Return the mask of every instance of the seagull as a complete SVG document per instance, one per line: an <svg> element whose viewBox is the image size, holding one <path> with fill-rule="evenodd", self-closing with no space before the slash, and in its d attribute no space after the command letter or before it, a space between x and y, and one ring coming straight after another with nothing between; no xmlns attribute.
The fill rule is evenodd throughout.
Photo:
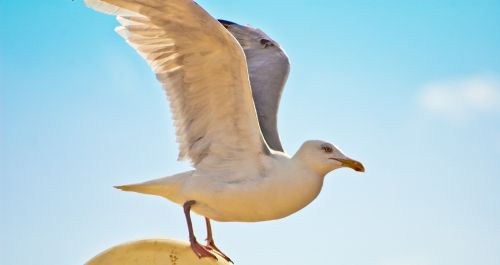
<svg viewBox="0 0 500 265"><path fill-rule="evenodd" d="M176 130L176 138L179 145L179 160L190 160L194 169L189 171L137 184L117 186L121 190L161 196L183 207L188 229L191 248L199 258L207 257L217 259L215 252L230 262L228 257L214 243L210 221L229 222L255 222L279 219L295 213L313 201L321 191L325 175L338 168L347 167L356 171L365 172L361 163L348 157L335 145L321 140L305 141L292 157L283 150L277 128L277 114L281 96L289 71L289 60L281 46L259 29L214 18L195 2L190 0L85 0L86 5L98 11L115 16L121 25L115 29L149 64L167 94ZM207 245L198 243L194 234L190 215L191 211L205 217L207 232Z"/></svg>

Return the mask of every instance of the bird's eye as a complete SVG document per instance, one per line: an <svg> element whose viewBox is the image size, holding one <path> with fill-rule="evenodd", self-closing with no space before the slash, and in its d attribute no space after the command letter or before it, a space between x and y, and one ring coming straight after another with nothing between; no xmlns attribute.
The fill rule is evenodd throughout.
<svg viewBox="0 0 500 265"><path fill-rule="evenodd" d="M332 153L333 149L330 145L322 145L321 148L324 152L328 153Z"/></svg>

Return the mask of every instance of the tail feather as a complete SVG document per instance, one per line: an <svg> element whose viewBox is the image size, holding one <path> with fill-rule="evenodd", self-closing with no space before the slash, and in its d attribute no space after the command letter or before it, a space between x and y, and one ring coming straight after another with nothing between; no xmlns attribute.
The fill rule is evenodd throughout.
<svg viewBox="0 0 500 265"><path fill-rule="evenodd" d="M113 187L123 191L128 191L140 193L147 194L162 196L168 195L174 187L171 186L170 183L161 184L159 183L152 183L148 182L139 183L135 184L124 185L114 186Z"/></svg>
<svg viewBox="0 0 500 265"><path fill-rule="evenodd" d="M135 191L139 192L140 186L142 185L136 184L131 184L129 185L125 185L113 186L114 188L124 191Z"/></svg>
<svg viewBox="0 0 500 265"><path fill-rule="evenodd" d="M173 176L165 177L141 183L125 185L114 186L114 187L123 191L129 191L146 194L155 195L159 196L164 197L175 202L178 198L178 192L182 186L187 177L191 176L193 171L188 171Z"/></svg>

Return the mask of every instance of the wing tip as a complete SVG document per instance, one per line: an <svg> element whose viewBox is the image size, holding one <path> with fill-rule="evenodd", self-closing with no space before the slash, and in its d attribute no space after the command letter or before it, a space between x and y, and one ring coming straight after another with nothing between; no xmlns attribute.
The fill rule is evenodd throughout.
<svg viewBox="0 0 500 265"><path fill-rule="evenodd" d="M117 16L140 16L139 14L133 11L126 8L123 8L105 1L99 0L83 0L86 6L99 12L110 15Z"/></svg>
<svg viewBox="0 0 500 265"><path fill-rule="evenodd" d="M220 23L226 28L227 28L232 25L240 25L234 22L222 19L218 19L219 23Z"/></svg>

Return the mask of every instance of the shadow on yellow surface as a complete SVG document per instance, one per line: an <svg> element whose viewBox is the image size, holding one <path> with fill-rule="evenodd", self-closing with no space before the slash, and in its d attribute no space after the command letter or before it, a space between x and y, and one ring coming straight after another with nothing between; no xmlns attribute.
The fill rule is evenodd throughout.
<svg viewBox="0 0 500 265"><path fill-rule="evenodd" d="M211 258L205 258L199 259L191 249L188 242L166 239L148 239L146 240L132 241L107 249L86 263L84 265L220 265L233 264L228 262L223 258L217 255L218 261Z"/></svg>

